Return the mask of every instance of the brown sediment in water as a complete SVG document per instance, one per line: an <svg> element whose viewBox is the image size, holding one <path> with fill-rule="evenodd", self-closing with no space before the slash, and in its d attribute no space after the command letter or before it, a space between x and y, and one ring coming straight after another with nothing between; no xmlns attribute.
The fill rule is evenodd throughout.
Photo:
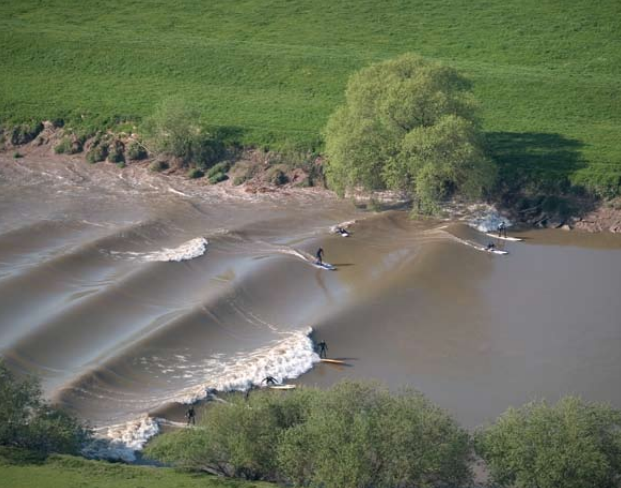
<svg viewBox="0 0 621 488"><path fill-rule="evenodd" d="M79 161L28 157L17 162L0 159L0 351L14 369L41 375L46 393L97 425L116 423L148 413L178 419L184 407L174 407L175 400L198 398L218 382L240 386L246 378L260 382L263 372L289 371L297 384L326 386L345 377L377 379L395 388L409 384L452 412L467 426L475 426L508 408L542 396L552 399L572 392L621 406L621 394L615 386L621 369L618 292L621 288L621 243L619 236L546 230L522 232L523 243L499 243L510 255L494 256L464 245L464 241L485 245L489 238L465 226L412 221L404 211L367 213L322 192L296 191L288 196L236 193L182 179L149 174L143 167L120 169L108 164L88 166ZM346 366L318 364L307 374L293 368L295 362L312 367L305 337L308 326L314 327L314 339L328 342L330 357L344 358ZM166 249L175 249L198 237L209 241L204 254L182 262L154 262L145 258ZM330 273L313 267L303 257L320 247L338 270ZM346 239L329 232L336 223L357 220Z"/></svg>

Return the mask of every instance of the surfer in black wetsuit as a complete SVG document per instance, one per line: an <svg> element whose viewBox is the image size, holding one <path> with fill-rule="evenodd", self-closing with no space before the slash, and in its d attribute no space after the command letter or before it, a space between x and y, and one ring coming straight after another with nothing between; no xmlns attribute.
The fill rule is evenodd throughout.
<svg viewBox="0 0 621 488"><path fill-rule="evenodd" d="M193 406L190 406L186 413L187 422L187 426L191 425L189 424L195 425L196 421L196 415L195 410Z"/></svg>
<svg viewBox="0 0 621 488"><path fill-rule="evenodd" d="M277 384L276 379L270 375L268 375L262 382L269 386L269 385L273 386Z"/></svg>
<svg viewBox="0 0 621 488"><path fill-rule="evenodd" d="M319 248L316 253L316 263L319 264L323 264L323 258L324 250L321 248Z"/></svg>
<svg viewBox="0 0 621 488"><path fill-rule="evenodd" d="M501 221L499 225L498 226L498 237L503 237L503 232L505 238L507 237L506 230L506 225L504 221Z"/></svg>
<svg viewBox="0 0 621 488"><path fill-rule="evenodd" d="M327 353L328 347L325 341L323 341L317 344L319 351L320 358L325 358L327 357Z"/></svg>
<svg viewBox="0 0 621 488"><path fill-rule="evenodd" d="M495 247L496 247L494 243L488 243L486 247L487 252L488 251L491 251L495 249Z"/></svg>

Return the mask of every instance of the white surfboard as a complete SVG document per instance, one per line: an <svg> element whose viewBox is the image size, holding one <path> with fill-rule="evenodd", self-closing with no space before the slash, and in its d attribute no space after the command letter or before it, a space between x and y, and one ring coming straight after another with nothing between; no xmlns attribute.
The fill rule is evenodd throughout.
<svg viewBox="0 0 621 488"><path fill-rule="evenodd" d="M509 254L508 251L497 249L494 248L490 249L483 247L479 247L478 250L485 252L501 255L507 255Z"/></svg>
<svg viewBox="0 0 621 488"><path fill-rule="evenodd" d="M322 362L331 364L344 365L346 364L345 361L341 360L335 359L322 358L321 361Z"/></svg>
<svg viewBox="0 0 621 488"><path fill-rule="evenodd" d="M321 269L328 270L335 270L338 269L334 266L330 264L325 262L321 263L314 261L312 264L316 267Z"/></svg>
<svg viewBox="0 0 621 488"><path fill-rule="evenodd" d="M270 389L281 390L286 390L295 389L296 387L296 385L288 384L286 385L275 385L269 386Z"/></svg>
<svg viewBox="0 0 621 488"><path fill-rule="evenodd" d="M501 237L496 234L490 233L486 233L487 236L492 237L498 239L514 242L519 242L524 240L522 238L512 237Z"/></svg>

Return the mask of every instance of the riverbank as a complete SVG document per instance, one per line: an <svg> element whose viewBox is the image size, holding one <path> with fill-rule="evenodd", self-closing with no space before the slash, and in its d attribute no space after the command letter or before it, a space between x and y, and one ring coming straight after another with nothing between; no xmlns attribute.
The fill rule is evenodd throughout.
<svg viewBox="0 0 621 488"><path fill-rule="evenodd" d="M212 187L231 196L243 197L264 194L287 195L305 193L334 198L334 193L327 189L322 167L323 159L318 155L296 152L282 153L260 149L232 147L226 150L222 160L205 172L164 154L151 154L143 145L138 135L133 133L105 133L81 138L48 120L16 139L21 143L14 144L6 140L0 148L0 157L7 163L21 164L35 161L44 164L49 161L104 165L108 171L118 171L120 179L129 172L135 178L151 178L158 173L175 181L183 180L195 187ZM500 195L490 202L478 204L453 202L445 205L443 215L446 219L466 221L476 219L481 212L495 212L521 229L536 228L560 228L567 231L602 232L621 233L621 198L605 200L583 193L579 195L572 194ZM350 191L345 196L357 205L374 210L397 208L406 209L410 204L408 195L391 192ZM105 148L94 161L93 154L103 143Z"/></svg>
<svg viewBox="0 0 621 488"><path fill-rule="evenodd" d="M60 455L52 455L45 458L26 451L0 447L0 477L3 486L13 488L75 488L85 486L93 488L134 488L145 486L152 488L269 488L275 485L261 482L245 482L236 480L219 478L208 474L188 473L165 467L135 466L88 460L79 457Z"/></svg>

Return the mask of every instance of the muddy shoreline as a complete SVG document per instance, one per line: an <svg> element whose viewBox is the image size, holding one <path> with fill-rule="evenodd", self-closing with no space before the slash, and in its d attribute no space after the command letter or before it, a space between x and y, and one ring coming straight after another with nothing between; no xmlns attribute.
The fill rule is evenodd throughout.
<svg viewBox="0 0 621 488"><path fill-rule="evenodd" d="M61 163L72 163L105 165L107 170L117 170L120 175L126 172L131 174L133 178L147 178L153 176L153 163L163 163L162 170L157 172L160 176L185 180L196 187L217 186L219 191L235 196L270 194L282 196L305 193L327 198L336 198L335 193L326 188L324 177L312 177L308 170L277 163L283 157L277 153L254 149L242 149L231 156L231 169L226 180L213 184L205 177L192 179L187 176L188 168L179 161L159 154L132 161L125 156L121 165L108 160L92 163L87 162L88 149L93 145L93 138L88 139L77 153L71 154L58 154L54 149L66 136L61 128L56 127L50 122L43 122L43 129L30 140L20 144L4 143L4 147L0 146L0 160L5 164L21 164L33 161L40 163L51 160ZM621 197L604 202L588 196L574 197L563 197L575 211L568 213L545 209L548 197L540 196L537 204L529 208L520 208L519 197L505 195L497 202L476 203L454 202L448 203L443 210L444 221L466 221L483 210L495 211L514 224L514 228L521 230L550 228L591 233L609 232L621 234ZM382 192L350 191L344 196L358 206L372 210L407 209L412 205L407 195L389 191ZM114 143L125 148L139 139L135 134L110 135ZM313 163L320 175L323 161L319 156Z"/></svg>

